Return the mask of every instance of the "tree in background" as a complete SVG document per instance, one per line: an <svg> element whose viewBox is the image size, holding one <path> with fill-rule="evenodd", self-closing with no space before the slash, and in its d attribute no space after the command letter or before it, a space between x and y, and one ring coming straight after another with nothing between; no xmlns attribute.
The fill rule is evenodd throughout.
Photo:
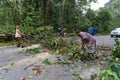
<svg viewBox="0 0 120 80"><path fill-rule="evenodd" d="M20 12L22 12L22 17L24 21L24 18L26 22L26 17L28 21L27 22L32 24L36 24L40 23L44 21L45 23L42 24L50 25L54 25L58 27L66 26L70 26L68 28L75 26L76 17L78 17L79 21L76 23L82 25L83 25L84 20L81 20L81 17L83 17L85 12L90 8L90 4L91 2L95 2L97 0L77 0L79 1L73 0L13 0L15 1L11 2L13 4L14 2L14 6L19 8L15 8ZM39 21L41 20L41 22L36 22L36 21L40 20ZM76 25L76 27L77 26L79 25ZM8 2L7 0L6 2Z"/></svg>
<svg viewBox="0 0 120 80"><path fill-rule="evenodd" d="M105 7L107 7L111 12L113 17L112 24L112 29L116 27L119 27L120 25L120 21L119 23L120 19L120 0L111 0L107 3L106 3Z"/></svg>
<svg viewBox="0 0 120 80"><path fill-rule="evenodd" d="M2 10L3 16L2 14L3 18L4 16L5 24L12 24L10 25L15 24L19 24L21 20L21 9L20 4L21 6L21 1L19 0L15 1L17 0L2 0L1 8Z"/></svg>
<svg viewBox="0 0 120 80"><path fill-rule="evenodd" d="M42 0L26 0L22 2L22 10L23 8L22 17L22 23L25 27L26 26L38 27L44 24L44 20L41 6L42 6L40 1Z"/></svg>
<svg viewBox="0 0 120 80"><path fill-rule="evenodd" d="M104 33L106 33L110 31L111 23L112 17L110 12L109 9L102 7L104 8L100 8L97 14L95 25L98 26L99 32Z"/></svg>
<svg viewBox="0 0 120 80"><path fill-rule="evenodd" d="M92 25L95 26L97 14L96 11L91 10L93 9L88 9L85 15L86 19L86 26L88 27ZM97 27L97 26L96 25L96 27Z"/></svg>
<svg viewBox="0 0 120 80"><path fill-rule="evenodd" d="M86 17L86 13L88 16L87 12L89 12L90 8L90 4L91 2L95 2L98 0L76 0L79 2L76 3L75 16L75 25L76 27L82 29L80 30L86 31L88 27L88 25L89 27L92 22Z"/></svg>
<svg viewBox="0 0 120 80"><path fill-rule="evenodd" d="M90 8L90 4L91 2L95 2L98 0L2 0L2 2L0 8L0 10L3 12L0 12L0 17L1 15L4 19L2 20L5 20L5 25L8 24L13 25L20 24L27 27L32 27L36 28L41 27L46 25L53 26L54 29L56 29L59 27L63 28L67 28L67 31L71 32L79 28L83 30L87 30L87 29L91 24L95 24L96 26L100 28L100 31L104 30L105 32L109 24L110 16L109 11L105 9L100 9L97 14L96 11L91 10Z"/></svg>

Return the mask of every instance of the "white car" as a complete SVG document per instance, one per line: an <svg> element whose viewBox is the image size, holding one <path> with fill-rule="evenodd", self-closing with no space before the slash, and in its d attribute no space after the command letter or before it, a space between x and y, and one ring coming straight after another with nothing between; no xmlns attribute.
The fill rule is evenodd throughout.
<svg viewBox="0 0 120 80"><path fill-rule="evenodd" d="M111 31L111 37L120 37L120 28L115 28L115 29Z"/></svg>

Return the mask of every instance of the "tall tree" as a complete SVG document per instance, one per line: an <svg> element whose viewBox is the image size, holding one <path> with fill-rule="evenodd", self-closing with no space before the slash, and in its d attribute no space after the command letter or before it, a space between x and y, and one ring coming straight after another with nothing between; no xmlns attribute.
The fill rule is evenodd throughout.
<svg viewBox="0 0 120 80"><path fill-rule="evenodd" d="M2 3L3 12L5 16L4 15L6 22L6 23L11 24L15 24L15 25L20 23L21 21L21 6L20 8L21 1L19 0L3 0Z"/></svg>
<svg viewBox="0 0 120 80"><path fill-rule="evenodd" d="M85 21L87 21L85 15L86 11L90 8L90 4L91 2L95 2L97 0L3 0L2 4L3 6L4 13L6 14L5 17L7 23L12 24L10 23L17 24L22 24L26 26L30 26L37 27L44 25L50 25L55 27L53 28L62 27L66 27L70 30L74 29L76 27L80 27L84 28L86 25Z"/></svg>
<svg viewBox="0 0 120 80"><path fill-rule="evenodd" d="M120 25L120 21L119 23L120 19L120 0L111 0L107 3L106 3L105 7L106 7L111 11L113 18L112 25L113 23L113 29L115 27L119 27Z"/></svg>
<svg viewBox="0 0 120 80"><path fill-rule="evenodd" d="M112 17L110 12L109 9L105 8L100 8L98 13L97 16L96 21L97 25L95 25L99 27L99 31L105 33L103 32L107 32L111 29L110 28Z"/></svg>
<svg viewBox="0 0 120 80"><path fill-rule="evenodd" d="M96 12L91 9L88 9L85 15L86 19L88 19L88 26L93 25L95 24L96 20L96 16L97 16Z"/></svg>
<svg viewBox="0 0 120 80"><path fill-rule="evenodd" d="M43 17L41 6L41 5L40 1L42 0L25 0L25 2L24 0L22 4L23 8L23 21L24 25L36 27L40 27L39 26L43 25L44 22Z"/></svg>

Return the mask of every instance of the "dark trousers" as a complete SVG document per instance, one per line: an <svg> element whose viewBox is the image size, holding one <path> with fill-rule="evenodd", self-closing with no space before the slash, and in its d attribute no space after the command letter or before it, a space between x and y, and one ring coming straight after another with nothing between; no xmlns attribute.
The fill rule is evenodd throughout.
<svg viewBox="0 0 120 80"><path fill-rule="evenodd" d="M16 44L16 46L19 47L23 47L23 38L21 37L17 37L15 38Z"/></svg>

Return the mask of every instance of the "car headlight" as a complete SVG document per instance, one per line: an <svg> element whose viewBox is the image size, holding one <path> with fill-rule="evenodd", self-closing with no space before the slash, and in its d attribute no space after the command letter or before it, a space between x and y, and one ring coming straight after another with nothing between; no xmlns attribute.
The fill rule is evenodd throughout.
<svg viewBox="0 0 120 80"><path fill-rule="evenodd" d="M111 34L114 34L114 32L111 32Z"/></svg>

